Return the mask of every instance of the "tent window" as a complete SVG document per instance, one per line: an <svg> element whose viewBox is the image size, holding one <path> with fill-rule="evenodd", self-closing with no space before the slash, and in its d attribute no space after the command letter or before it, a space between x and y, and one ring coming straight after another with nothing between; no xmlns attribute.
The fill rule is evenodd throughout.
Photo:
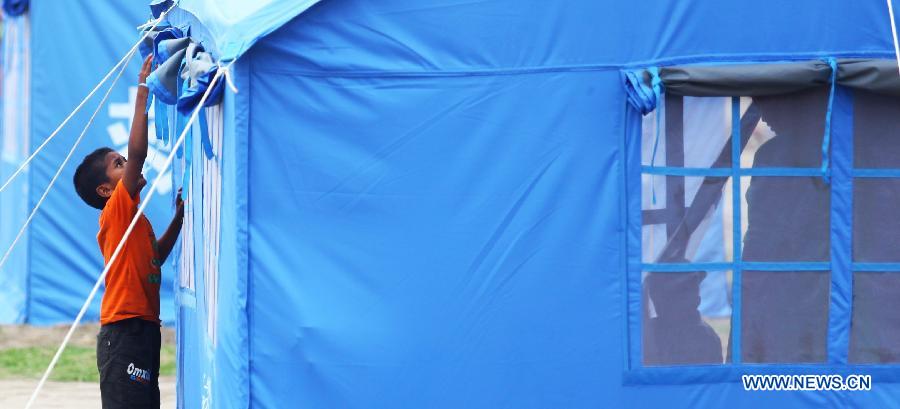
<svg viewBox="0 0 900 409"><path fill-rule="evenodd" d="M854 94L854 164L856 176L853 182L853 243L852 254L855 265L853 276L853 299L848 362L864 364L900 363L900 310L892 307L900 297L900 250L900 217L896 217L897 205L900 201L900 121L897 114L900 110L900 98L891 97L859 91Z"/></svg>
<svg viewBox="0 0 900 409"><path fill-rule="evenodd" d="M822 142L829 90L823 87L783 95L750 97L687 97L667 95L659 108L644 117L641 136L642 188L642 364L648 366L742 363L825 363L827 352L830 275L830 185L822 175Z"/></svg>

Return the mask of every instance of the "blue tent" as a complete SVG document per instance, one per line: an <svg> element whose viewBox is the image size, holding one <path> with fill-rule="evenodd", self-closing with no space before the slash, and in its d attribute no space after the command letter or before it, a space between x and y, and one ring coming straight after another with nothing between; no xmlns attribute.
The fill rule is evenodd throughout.
<svg viewBox="0 0 900 409"><path fill-rule="evenodd" d="M840 1L594 2L321 1L256 2L183 0L168 18L229 69L237 94L226 89L216 132L193 140L192 185L212 186L216 212L201 217L202 201L193 200L195 223L218 232L196 247L192 273L179 290L179 397L181 406L256 407L888 407L897 406L898 359L877 345L880 335L897 345L896 321L872 311L872 302L891 294L899 253L862 239L871 232L862 222L894 198L900 158L864 164L863 150L892 152L897 140L876 132L876 144L863 144L863 119L891 130L891 116L862 106L893 106L897 83L889 21L883 3L849 4ZM741 384L741 374L874 375L871 391L752 392ZM725 274L732 316L720 322L698 316L698 279L712 273ZM862 186L880 183L881 200L870 201ZM199 153L204 138L217 148L211 157ZM782 126L778 109L798 120ZM803 152L783 159L777 154L796 148ZM201 268L198 253L216 260ZM881 241L896 240L887 227ZM804 317L800 324L779 317Z"/></svg>
<svg viewBox="0 0 900 409"><path fill-rule="evenodd" d="M183 116L220 69L238 92L217 84L224 97L203 110L204 123L194 124L174 179L185 182L190 204L176 281L179 407L542 407L898 407L897 319L889 314L900 253L879 243L898 243L899 226L882 216L897 194L900 163L895 136L898 88L889 20L883 4L828 1L625 2L405 1L293 1L183 0L167 15L169 40L190 36L193 45L172 55L177 40L151 50L175 58L156 77L157 98L172 95ZM873 375L871 390L764 392L746 390L741 374ZM700 279L723 273L731 317L716 321L700 314ZM151 7L158 16L171 3L155 0Z"/></svg>
<svg viewBox="0 0 900 409"><path fill-rule="evenodd" d="M2 145L0 167L0 183L6 182L23 161L39 147L140 36L135 27L151 17L144 2L98 2L94 1L48 2L4 1L3 46ZM43 325L72 322L103 268L103 261L96 239L99 213L81 202L72 185L72 177L80 159L96 148L107 146L120 150L126 146L140 61L137 56L131 62L34 218L0 272L0 323L25 323ZM11 244L106 91L105 86L35 158L31 164L0 196L0 257ZM171 199L155 201L147 210L157 232L163 231L172 212L172 184L163 189ZM154 143L150 151L146 176L153 178L169 150L160 143ZM166 323L174 323L173 287L165 284L162 288L161 316ZM85 321L98 321L100 298L99 293L86 316ZM172 282L174 268L164 268L165 282Z"/></svg>

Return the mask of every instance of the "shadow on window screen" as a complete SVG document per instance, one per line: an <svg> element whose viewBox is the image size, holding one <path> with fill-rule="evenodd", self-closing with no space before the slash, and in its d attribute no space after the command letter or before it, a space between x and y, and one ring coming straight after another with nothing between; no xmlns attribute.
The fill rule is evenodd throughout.
<svg viewBox="0 0 900 409"><path fill-rule="evenodd" d="M854 273L853 290L853 306L849 358L850 363L900 363L900 308L896 307L900 294L900 274L896 272L874 272L858 271ZM897 209L900 202L900 178L856 178L853 187L853 258L855 262L876 263L900 263L900 216ZM900 169L900 99L864 92L856 92L854 96L854 168Z"/></svg>
<svg viewBox="0 0 900 409"><path fill-rule="evenodd" d="M825 362L830 278L826 271L744 271L742 283L742 361L750 363L812 363ZM829 255L830 186L820 177L776 177L746 177L741 180L744 205L742 260L752 262L828 262ZM731 361L730 331L718 334L699 315L699 284L706 273L700 272L647 273L644 278L644 364L652 365L707 364ZM822 158L821 149L828 89L816 89L811 91L756 98L752 102L763 122L756 120L749 124L765 131L742 132L746 139L741 143L748 146L742 157L742 167L820 168ZM685 251L693 235L689 234L672 234L656 262L686 262ZM706 192L696 194L694 198L705 195L716 201L731 202L731 191L722 180L708 177L699 185L707 187ZM725 143L721 157L729 156L730 147ZM727 338L724 355L722 340ZM691 228L699 228L699 223L693 222ZM763 134L758 140L747 140Z"/></svg>

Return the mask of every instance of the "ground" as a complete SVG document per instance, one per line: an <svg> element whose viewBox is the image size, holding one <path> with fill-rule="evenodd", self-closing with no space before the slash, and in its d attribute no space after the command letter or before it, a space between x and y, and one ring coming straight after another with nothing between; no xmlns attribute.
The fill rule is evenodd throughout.
<svg viewBox="0 0 900 409"><path fill-rule="evenodd" d="M65 335L69 326L38 327L17 325L13 326L0 325L0 392L0 408L23 408L42 374ZM100 408L100 402L95 353L95 338L99 328L97 324L86 324L79 327L53 373L43 389L36 403L35 408ZM161 354L160 384L162 408L175 408L174 347L174 329L163 328L163 350Z"/></svg>

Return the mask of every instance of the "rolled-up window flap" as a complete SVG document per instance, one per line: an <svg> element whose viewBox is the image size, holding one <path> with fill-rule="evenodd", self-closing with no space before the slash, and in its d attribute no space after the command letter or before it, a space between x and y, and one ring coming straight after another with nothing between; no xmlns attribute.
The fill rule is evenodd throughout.
<svg viewBox="0 0 900 409"><path fill-rule="evenodd" d="M735 64L711 66L680 66L664 67L659 70L666 91L674 95L693 96L760 96L786 94L829 84L831 68L825 61L807 61L803 62L748 64Z"/></svg>
<svg viewBox="0 0 900 409"><path fill-rule="evenodd" d="M658 102L654 91L651 86L651 75L649 70L632 70L623 72L624 83L627 97L630 104L644 116L656 109Z"/></svg>
<svg viewBox="0 0 900 409"><path fill-rule="evenodd" d="M900 78L897 74L898 69L896 60L882 59L839 59L837 77L836 81L839 85L885 95L900 97Z"/></svg>
<svg viewBox="0 0 900 409"><path fill-rule="evenodd" d="M880 94L900 97L900 78L897 74L897 62L890 59L836 59L838 70L832 80L832 71L828 59L811 61L746 64L694 65L659 67L659 75L667 94L684 96L764 96L786 94L827 85L833 81L838 85ZM658 106L651 85L652 76L648 70L631 70L624 73L628 101L645 115Z"/></svg>

